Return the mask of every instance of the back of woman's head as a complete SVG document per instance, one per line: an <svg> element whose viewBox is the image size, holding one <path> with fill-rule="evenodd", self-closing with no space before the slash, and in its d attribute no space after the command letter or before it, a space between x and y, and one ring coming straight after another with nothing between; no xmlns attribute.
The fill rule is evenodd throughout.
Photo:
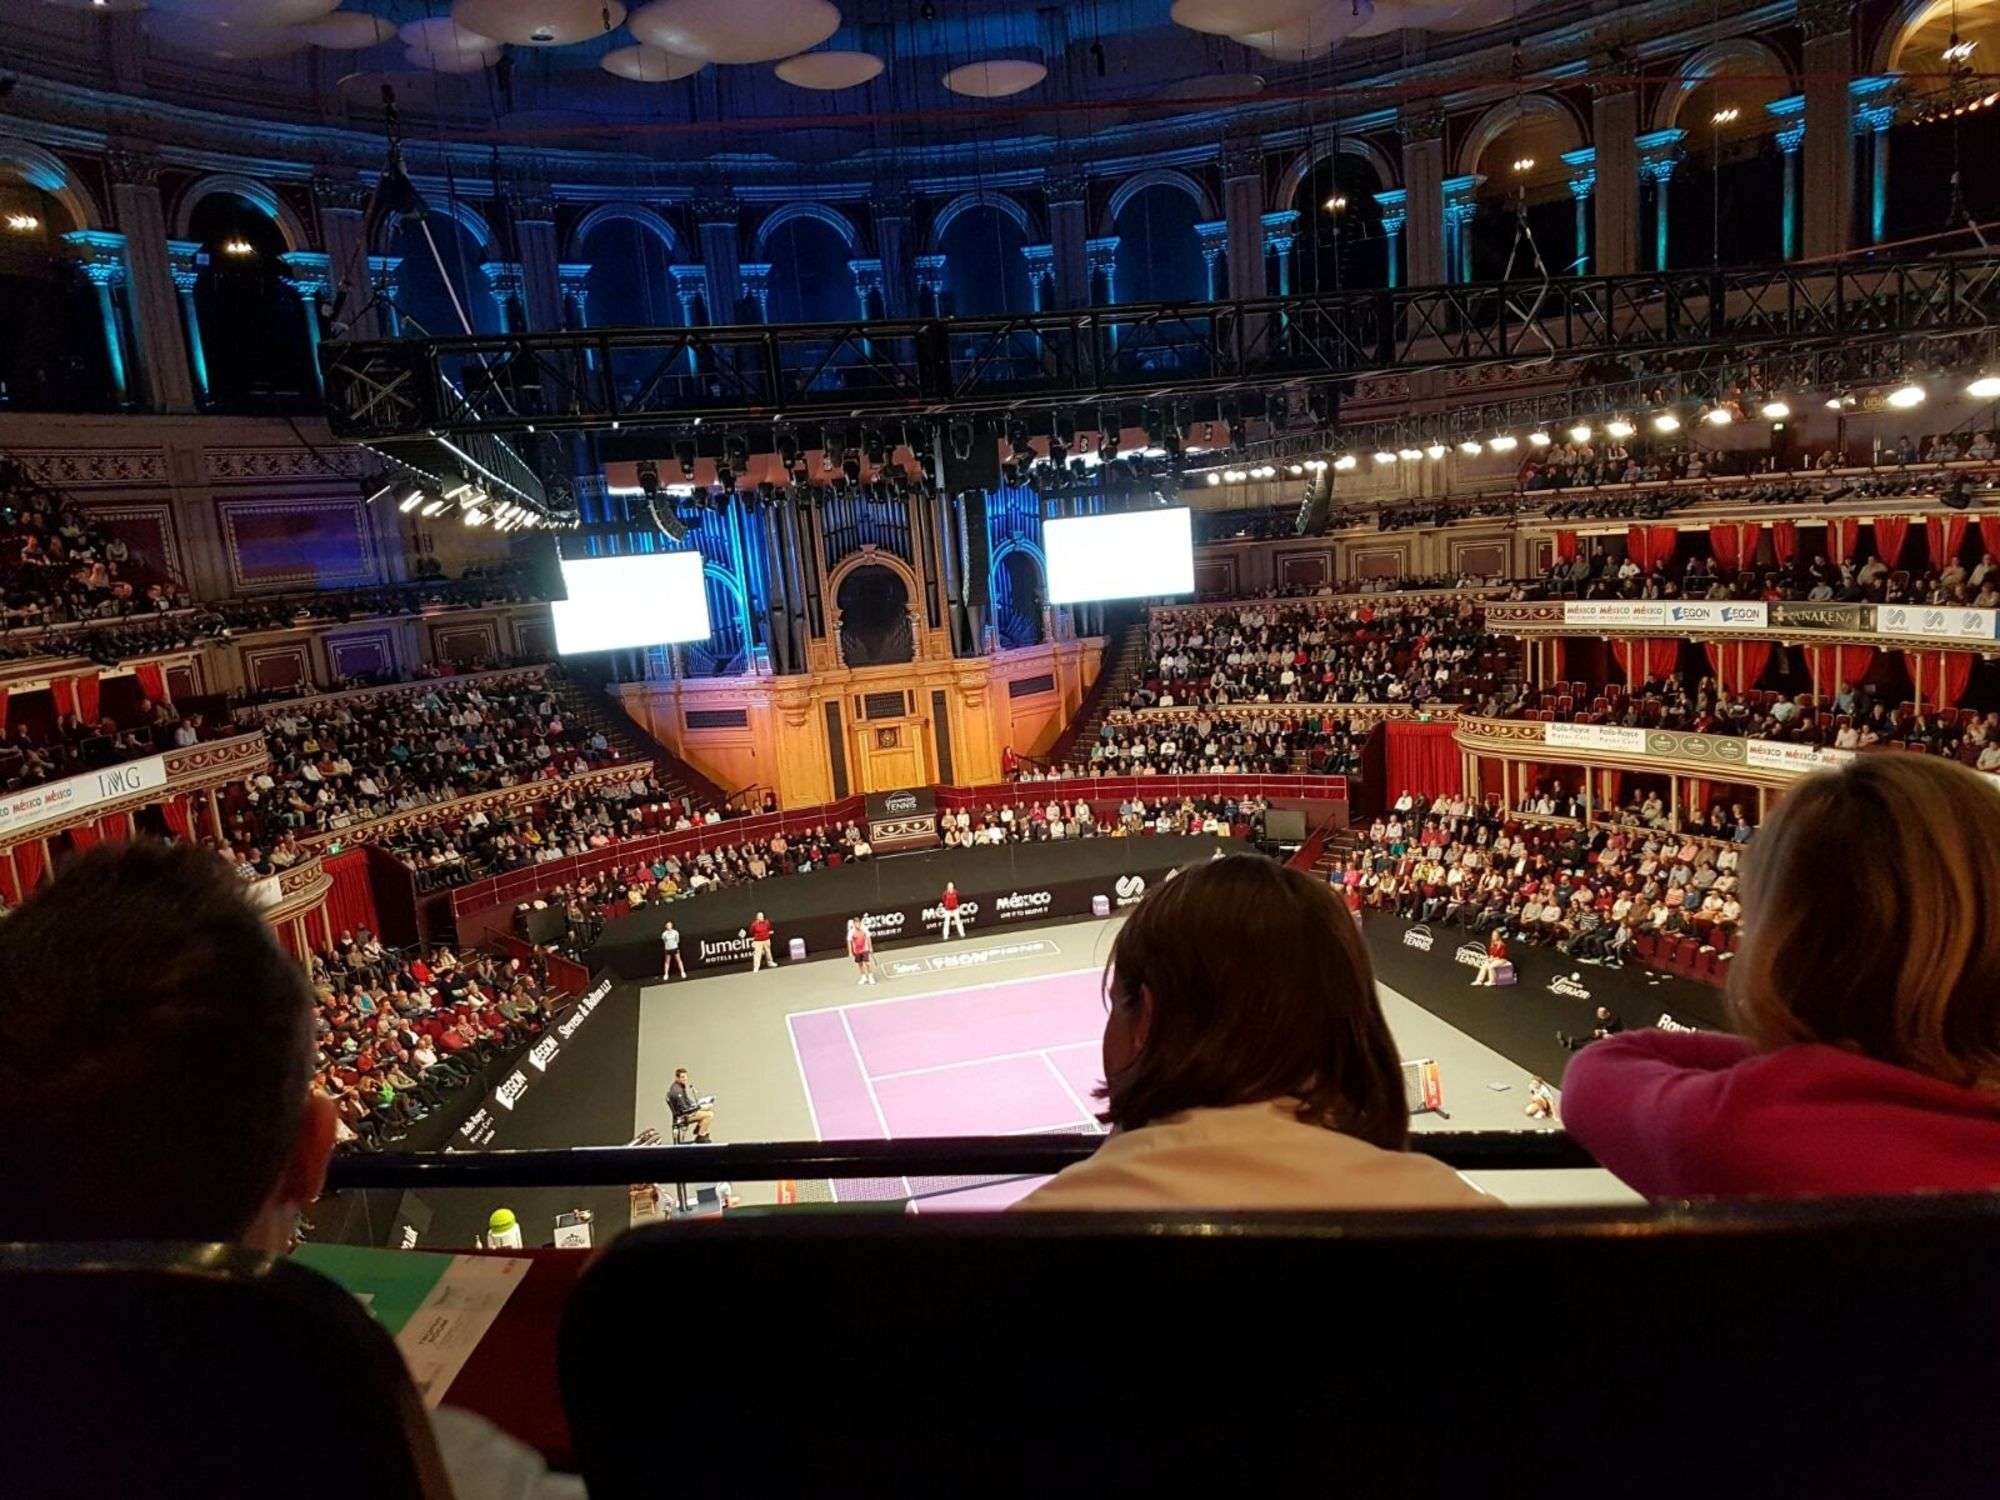
<svg viewBox="0 0 2000 1500"><path fill-rule="evenodd" d="M1838 771L1820 773L1797 783L1759 830L1745 857L1742 877L1743 938L1728 979L1731 1005L1745 1031L1767 1046L1807 1041L1828 1043L1953 1083L2000 1083L2000 785L1947 759L1914 753L1871 752Z"/></svg>
<svg viewBox="0 0 2000 1500"><path fill-rule="evenodd" d="M1370 964L1355 922L1325 883L1257 855L1243 854L1200 864L1151 891L1127 919L1115 940L1105 979L1113 1006L1148 1005L1143 1044L1128 1065L1106 1080L1104 1119L1128 1130L1182 1110L1296 1097L1302 1119L1396 1150L1407 1143L1408 1116L1397 1053L1379 1003Z"/></svg>

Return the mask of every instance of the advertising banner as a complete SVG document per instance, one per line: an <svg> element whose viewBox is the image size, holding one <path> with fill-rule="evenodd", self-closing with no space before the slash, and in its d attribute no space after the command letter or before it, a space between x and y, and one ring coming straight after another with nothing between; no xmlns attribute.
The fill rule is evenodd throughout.
<svg viewBox="0 0 2000 1500"><path fill-rule="evenodd" d="M1885 605L1877 609L1877 632L1886 635L1931 637L1978 642L1991 642L2000 638L2000 611L1952 606Z"/></svg>
<svg viewBox="0 0 2000 1500"><path fill-rule="evenodd" d="M1605 751L1630 754L1646 754L1648 745L1647 733L1643 728L1619 726L1548 722L1544 727L1546 743L1553 747Z"/></svg>
<svg viewBox="0 0 2000 1500"><path fill-rule="evenodd" d="M1749 767L1794 772L1801 774L1837 767L1853 760L1855 751L1830 748L1821 748L1803 744L1751 740L1746 742L1745 765Z"/></svg>
<svg viewBox="0 0 2000 1500"><path fill-rule="evenodd" d="M1872 632L1876 629L1876 607L1870 604L1811 601L1777 601L1766 606L1771 626L1801 626L1818 629L1845 631Z"/></svg>
<svg viewBox="0 0 2000 1500"><path fill-rule="evenodd" d="M164 756L157 755L16 792L0 798L0 837L13 837L124 798L164 787L168 780Z"/></svg>
<svg viewBox="0 0 2000 1500"><path fill-rule="evenodd" d="M893 853L911 849L935 847L939 842L936 789L927 787L867 794L865 802L869 841L878 853Z"/></svg>
<svg viewBox="0 0 2000 1500"><path fill-rule="evenodd" d="M1666 623L1674 631L1759 630L1768 628L1768 606L1762 601L1695 600L1670 602L1666 607Z"/></svg>
<svg viewBox="0 0 2000 1500"><path fill-rule="evenodd" d="M1658 627L1667 624L1667 604L1662 601L1595 600L1591 601L1569 601L1564 604L1564 623L1574 625L1608 627Z"/></svg>

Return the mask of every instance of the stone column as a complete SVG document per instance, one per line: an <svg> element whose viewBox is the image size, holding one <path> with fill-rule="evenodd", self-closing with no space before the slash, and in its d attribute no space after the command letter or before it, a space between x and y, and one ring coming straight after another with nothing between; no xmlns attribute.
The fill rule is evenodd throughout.
<svg viewBox="0 0 2000 1500"><path fill-rule="evenodd" d="M521 332L524 313L524 272L519 262L488 261L482 264L480 268L488 284L490 292L497 309L500 331L508 333Z"/></svg>
<svg viewBox="0 0 2000 1500"><path fill-rule="evenodd" d="M546 187L518 186L509 194L515 234L515 246L523 276L519 293L526 332L555 332L563 327L561 265L555 226L556 201Z"/></svg>
<svg viewBox="0 0 2000 1500"><path fill-rule="evenodd" d="M371 255L368 259L368 276L379 302L364 315L364 322L374 322L376 331L388 337L398 337L401 333L401 316L395 301L399 288L399 278L403 257L395 256Z"/></svg>
<svg viewBox="0 0 2000 1500"><path fill-rule="evenodd" d="M1090 275L1090 285L1093 292L1101 274L1104 289L1102 305L1115 305L1118 301L1115 278L1116 274L1116 258L1120 237L1115 235L1092 238L1086 242L1087 265Z"/></svg>
<svg viewBox="0 0 2000 1500"><path fill-rule="evenodd" d="M1258 298L1266 294L1264 157L1260 143L1251 138L1234 138L1223 142L1220 159L1227 238L1228 292L1232 299Z"/></svg>
<svg viewBox="0 0 2000 1500"><path fill-rule="evenodd" d="M1852 35L1849 28L1851 6L1844 0L1801 0L1797 15L1805 39L1802 54L1805 133L1803 144L1803 255L1808 259L1838 254L1852 247L1853 134L1851 124Z"/></svg>
<svg viewBox="0 0 2000 1500"><path fill-rule="evenodd" d="M1033 312L1050 311L1055 304L1054 248L1052 244L1036 244L1022 246L1022 254L1027 267Z"/></svg>
<svg viewBox="0 0 2000 1500"><path fill-rule="evenodd" d="M130 404L131 388L122 317L116 293L126 280L125 236L116 232L96 230L75 230L62 237L77 255L81 270L94 288L113 395L117 406Z"/></svg>
<svg viewBox="0 0 2000 1500"><path fill-rule="evenodd" d="M684 326L693 327L702 322L714 323L714 318L709 315L706 303L707 293L707 272L704 266L697 264L677 264L669 267Z"/></svg>
<svg viewBox="0 0 2000 1500"><path fill-rule="evenodd" d="M886 310L885 271L882 261L878 258L850 259L848 267L854 282L857 302L857 316L864 319L873 316L870 300L871 291Z"/></svg>
<svg viewBox="0 0 2000 1500"><path fill-rule="evenodd" d="M1783 259L1789 261L1798 255L1799 219L1799 155L1805 132L1804 116L1805 100L1802 94L1774 100L1766 105L1767 112L1781 123L1775 139L1783 155L1783 190L1781 206L1781 246Z"/></svg>
<svg viewBox="0 0 2000 1500"><path fill-rule="evenodd" d="M199 271L198 262L201 245L192 241L168 241L170 264L180 303L183 325L196 401L204 404L209 398L208 375L195 295Z"/></svg>
<svg viewBox="0 0 2000 1500"><path fill-rule="evenodd" d="M1674 171L1682 158L1681 144L1687 134L1682 128L1671 128L1649 133L1636 139L1634 144L1639 154L1639 171L1642 177L1654 184L1656 213L1654 223L1652 270L1663 271L1669 268L1670 182Z"/></svg>
<svg viewBox="0 0 2000 1500"><path fill-rule="evenodd" d="M1275 259L1278 277L1277 295L1288 296L1293 292L1294 280L1293 259L1297 237L1297 227L1300 216L1298 209L1286 209L1264 214L1261 220L1264 232L1263 252L1266 257Z"/></svg>
<svg viewBox="0 0 2000 1500"><path fill-rule="evenodd" d="M1438 286L1448 280L1443 193L1443 142L1444 118L1440 110L1430 109L1404 115L1402 122L1404 168L1408 283L1413 286Z"/></svg>
<svg viewBox="0 0 2000 1500"><path fill-rule="evenodd" d="M381 309L373 306L375 292L371 283L371 261L365 240L365 218L371 190L357 177L321 173L312 178L312 189L318 213L321 240L328 257L331 283L337 307L333 322L334 332L358 339L379 338L388 320L379 316Z"/></svg>
<svg viewBox="0 0 2000 1500"><path fill-rule="evenodd" d="M1561 159L1572 173L1567 182L1575 205L1575 235L1574 256L1567 274L1585 275L1590 273L1589 211L1597 179L1595 163L1596 153L1594 146L1562 153Z"/></svg>
<svg viewBox="0 0 2000 1500"><path fill-rule="evenodd" d="M1202 242L1202 266L1208 270L1208 301L1218 302L1228 295L1228 251L1230 247L1230 222L1223 217L1194 226L1194 237Z"/></svg>
<svg viewBox="0 0 2000 1500"><path fill-rule="evenodd" d="M1404 230L1407 222L1407 189L1397 189L1373 194L1375 200L1382 209L1382 226L1385 237L1386 285L1394 289L1402 283L1399 261Z"/></svg>
<svg viewBox="0 0 2000 1500"><path fill-rule="evenodd" d="M875 242L881 269L881 290L886 316L893 318L913 317L915 301L911 271L913 200L907 191L899 187L884 187L870 199L875 231Z"/></svg>
<svg viewBox="0 0 2000 1500"><path fill-rule="evenodd" d="M739 240L739 210L735 198L727 194L716 194L697 199L693 205L703 257L709 322L714 325L726 325L738 321L738 304L742 294Z"/></svg>
<svg viewBox="0 0 2000 1500"><path fill-rule="evenodd" d="M1888 133L1895 122L1896 107L1890 92L1897 80L1884 76L1868 76L1853 80L1849 88L1853 101L1853 129L1856 137L1865 137L1869 143L1869 197L1867 213L1868 243L1879 244L1885 239L1888 149Z"/></svg>
<svg viewBox="0 0 2000 1500"><path fill-rule="evenodd" d="M195 401L188 351L183 338L179 297L169 260L166 223L158 185L161 163L155 155L114 148L106 156L115 220L124 238L125 296L132 326L136 369L129 372L151 406L172 411L192 411Z"/></svg>
<svg viewBox="0 0 2000 1500"><path fill-rule="evenodd" d="M916 256L913 261L913 273L918 291L919 311L921 315L925 294L929 296L930 316L941 316L945 297L947 258L943 253Z"/></svg>
<svg viewBox="0 0 2000 1500"><path fill-rule="evenodd" d="M1447 179L1441 184L1446 281L1461 283L1473 280L1470 253L1470 225L1477 211L1476 192L1486 179L1481 173Z"/></svg>
<svg viewBox="0 0 2000 1500"><path fill-rule="evenodd" d="M1636 149L1638 98L1633 86L1622 81L1597 87L1593 100L1593 137L1596 144L1595 221L1595 273L1602 275L1618 275L1638 271L1639 181Z"/></svg>
<svg viewBox="0 0 2000 1500"><path fill-rule="evenodd" d="M1087 219L1088 181L1082 169L1071 163L1051 168L1043 180L1048 209L1055 288L1058 306L1069 310L1090 305L1090 280L1086 244L1089 237Z"/></svg>
<svg viewBox="0 0 2000 1500"><path fill-rule="evenodd" d="M564 327L580 330L589 327L587 316L588 278L594 266L590 263L563 263L558 267L560 291L565 310Z"/></svg>
<svg viewBox="0 0 2000 1500"><path fill-rule="evenodd" d="M308 358L315 390L324 395L324 383L320 359L321 326L320 317L320 301L330 295L329 257L325 253L293 251L279 257L289 272L284 281L300 299L303 314Z"/></svg>
<svg viewBox="0 0 2000 1500"><path fill-rule="evenodd" d="M770 263L739 263L738 269L744 294L755 305L758 322L769 324L770 320Z"/></svg>

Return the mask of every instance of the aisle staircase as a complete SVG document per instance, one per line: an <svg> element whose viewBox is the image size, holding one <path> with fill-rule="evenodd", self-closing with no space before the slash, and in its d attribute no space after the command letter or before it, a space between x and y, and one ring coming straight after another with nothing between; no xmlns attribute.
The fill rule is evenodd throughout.
<svg viewBox="0 0 2000 1500"><path fill-rule="evenodd" d="M1144 666L1147 636L1145 611L1141 608L1113 622L1108 634L1099 675L1067 726L1048 751L1034 759L1049 765L1061 765L1087 758L1088 751L1108 713L1124 705L1132 688L1138 683Z"/></svg>
<svg viewBox="0 0 2000 1500"><path fill-rule="evenodd" d="M655 768L654 777L666 796L688 798L696 807L723 807L727 793L693 766L675 756L638 727L602 686L557 671L550 674L550 683L566 715L604 734L622 762L650 761Z"/></svg>

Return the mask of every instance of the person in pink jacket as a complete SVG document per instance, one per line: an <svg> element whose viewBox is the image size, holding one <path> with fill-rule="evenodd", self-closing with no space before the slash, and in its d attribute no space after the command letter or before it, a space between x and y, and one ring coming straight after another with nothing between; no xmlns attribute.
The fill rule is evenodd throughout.
<svg viewBox="0 0 2000 1500"><path fill-rule="evenodd" d="M1743 867L1743 936L1728 978L1729 1004L1740 1035L1643 1030L1606 1038L1580 1051L1561 1082L1566 1129L1616 1176L1649 1197L1872 1194L2000 1188L2000 785L1943 757L1875 752L1797 783L1753 840Z"/></svg>

